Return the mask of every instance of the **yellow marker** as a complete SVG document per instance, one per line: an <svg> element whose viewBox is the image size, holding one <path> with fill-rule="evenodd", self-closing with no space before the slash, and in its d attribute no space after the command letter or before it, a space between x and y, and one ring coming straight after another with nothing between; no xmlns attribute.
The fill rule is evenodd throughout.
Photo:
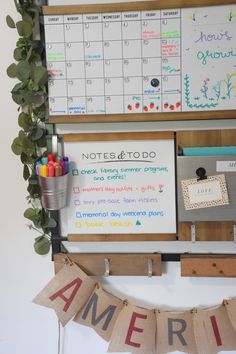
<svg viewBox="0 0 236 354"><path fill-rule="evenodd" d="M45 177L49 176L48 175L48 166L46 165L40 165L40 176Z"/></svg>

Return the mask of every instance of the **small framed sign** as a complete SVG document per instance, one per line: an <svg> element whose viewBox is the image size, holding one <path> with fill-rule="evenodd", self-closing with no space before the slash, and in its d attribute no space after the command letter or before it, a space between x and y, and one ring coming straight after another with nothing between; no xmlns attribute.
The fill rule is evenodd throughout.
<svg viewBox="0 0 236 354"><path fill-rule="evenodd" d="M226 182L224 173L220 175L211 176L206 179L198 180L200 179L194 179L182 180L181 183L185 209L190 210L218 206L225 205L229 204L229 200Z"/></svg>

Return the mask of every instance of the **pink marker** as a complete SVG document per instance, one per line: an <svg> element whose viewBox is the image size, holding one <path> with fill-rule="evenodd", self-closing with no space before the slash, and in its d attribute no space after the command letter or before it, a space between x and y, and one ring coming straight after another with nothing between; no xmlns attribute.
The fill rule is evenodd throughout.
<svg viewBox="0 0 236 354"><path fill-rule="evenodd" d="M54 167L53 163L49 163L47 164L48 168L48 177L54 177Z"/></svg>
<svg viewBox="0 0 236 354"><path fill-rule="evenodd" d="M60 161L59 163L62 169L62 175L66 174L66 162L64 161Z"/></svg>

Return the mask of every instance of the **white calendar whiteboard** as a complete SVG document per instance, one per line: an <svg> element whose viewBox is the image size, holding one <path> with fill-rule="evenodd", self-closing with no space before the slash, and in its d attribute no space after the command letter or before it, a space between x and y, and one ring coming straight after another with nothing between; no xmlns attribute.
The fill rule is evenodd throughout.
<svg viewBox="0 0 236 354"><path fill-rule="evenodd" d="M61 211L61 217L68 234L176 234L176 205L175 182L175 156L174 139L156 140L132 140L132 133L130 140L82 142L65 142L64 146L65 154L70 156L71 166L71 171L68 206Z"/></svg>
<svg viewBox="0 0 236 354"><path fill-rule="evenodd" d="M47 65L50 77L49 84L49 112L51 116L70 115L154 113L169 112L216 110L230 110L236 108L236 5L193 8L139 11L44 16Z"/></svg>

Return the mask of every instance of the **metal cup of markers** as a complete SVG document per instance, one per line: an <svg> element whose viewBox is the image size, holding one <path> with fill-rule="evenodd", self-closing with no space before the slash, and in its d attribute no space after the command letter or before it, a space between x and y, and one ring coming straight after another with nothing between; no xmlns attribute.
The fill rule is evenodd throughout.
<svg viewBox="0 0 236 354"><path fill-rule="evenodd" d="M45 177L39 176L39 182L41 189L42 203L44 208L50 210L59 210L65 207L67 203L67 195L68 187L69 173L66 174L61 176L55 177Z"/></svg>

